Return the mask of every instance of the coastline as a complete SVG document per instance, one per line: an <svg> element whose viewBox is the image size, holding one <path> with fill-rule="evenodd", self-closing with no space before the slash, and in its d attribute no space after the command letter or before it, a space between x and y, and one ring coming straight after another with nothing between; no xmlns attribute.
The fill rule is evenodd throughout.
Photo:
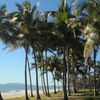
<svg viewBox="0 0 100 100"><path fill-rule="evenodd" d="M16 91L18 92L14 91L7 93L2 93L1 96L2 94L3 99L11 99L19 97L24 97L25 95L25 91L24 90L18 91ZM36 95L36 91L34 89L33 91L33 95ZM39 94L43 94L43 91L42 90L38 91L41 93ZM30 90L28 90L28 94L30 95ZM53 89L49 91L51 92L55 91L53 90Z"/></svg>

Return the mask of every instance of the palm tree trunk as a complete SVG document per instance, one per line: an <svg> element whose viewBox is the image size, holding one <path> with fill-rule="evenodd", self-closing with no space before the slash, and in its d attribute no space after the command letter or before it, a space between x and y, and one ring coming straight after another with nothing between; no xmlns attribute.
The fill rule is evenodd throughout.
<svg viewBox="0 0 100 100"><path fill-rule="evenodd" d="M96 93L96 50L94 46L94 96L98 95Z"/></svg>
<svg viewBox="0 0 100 100"><path fill-rule="evenodd" d="M47 96L50 97L49 88L48 75L47 66L46 68L46 74L47 86ZM47 64L47 51L45 51L46 61L46 66Z"/></svg>
<svg viewBox="0 0 100 100"><path fill-rule="evenodd" d="M56 90L56 86L55 77L54 79L54 94L57 94Z"/></svg>
<svg viewBox="0 0 100 100"><path fill-rule="evenodd" d="M73 90L74 93L77 93L77 89L76 86L77 86L76 82L77 78L77 74L76 70L77 70L75 66L75 57L73 52L72 57L72 64L73 70L72 74L73 72L72 77Z"/></svg>
<svg viewBox="0 0 100 100"><path fill-rule="evenodd" d="M47 96L50 97L49 88L48 77L48 72L47 70L46 74L47 86Z"/></svg>
<svg viewBox="0 0 100 100"><path fill-rule="evenodd" d="M42 69L40 69L41 73L41 78L42 90L44 94L45 94L43 81Z"/></svg>
<svg viewBox="0 0 100 100"><path fill-rule="evenodd" d="M73 89L74 93L77 93L76 85L77 87L76 82L76 77L74 73L72 81L73 85Z"/></svg>
<svg viewBox="0 0 100 100"><path fill-rule="evenodd" d="M100 74L99 77L98 81L99 80L98 92L100 92Z"/></svg>
<svg viewBox="0 0 100 100"><path fill-rule="evenodd" d="M60 92L59 80L58 81L58 92Z"/></svg>
<svg viewBox="0 0 100 100"><path fill-rule="evenodd" d="M43 81L45 93L46 97L47 96L47 92L45 80L44 73L43 75ZM43 69L43 74L44 72L44 67Z"/></svg>
<svg viewBox="0 0 100 100"><path fill-rule="evenodd" d="M65 45L64 47L63 58L64 56L63 61L64 65L63 70L63 88L64 100L68 100L67 93L66 80L66 74L67 70L66 59L66 52L65 54L66 50Z"/></svg>
<svg viewBox="0 0 100 100"><path fill-rule="evenodd" d="M0 100L4 100L3 99L0 91Z"/></svg>
<svg viewBox="0 0 100 100"><path fill-rule="evenodd" d="M32 84L31 72L30 71L29 59L27 60L28 62L28 66L29 74L30 84L31 96L32 97L33 97L33 93ZM28 59L28 56L27 57Z"/></svg>
<svg viewBox="0 0 100 100"><path fill-rule="evenodd" d="M42 69L43 73L43 76L42 74L43 78L44 90L46 96L47 96L47 92L45 80L44 73L44 63L43 52L42 52L43 64L43 71Z"/></svg>
<svg viewBox="0 0 100 100"><path fill-rule="evenodd" d="M89 84L90 92L92 92L91 80L90 74L89 75ZM89 73L90 73L91 67L89 65Z"/></svg>
<svg viewBox="0 0 100 100"><path fill-rule="evenodd" d="M36 49L33 48L34 60L35 64L36 76L36 90L37 96L36 98L37 100L42 98L40 98L39 90L38 77L38 71L36 59L35 51L34 50Z"/></svg>
<svg viewBox="0 0 100 100"><path fill-rule="evenodd" d="M86 75L83 75L83 82L82 86L83 84L83 89L85 93L86 83Z"/></svg>
<svg viewBox="0 0 100 100"><path fill-rule="evenodd" d="M67 48L67 83L68 95L70 96L71 95L69 83L69 48Z"/></svg>
<svg viewBox="0 0 100 100"><path fill-rule="evenodd" d="M64 8L66 8L66 0L64 0Z"/></svg>
<svg viewBox="0 0 100 100"><path fill-rule="evenodd" d="M54 81L54 94L58 93L56 91L56 87L55 78L52 72L52 76Z"/></svg>
<svg viewBox="0 0 100 100"><path fill-rule="evenodd" d="M29 100L27 88L27 50L25 48L25 55L26 53L25 62L25 100Z"/></svg>

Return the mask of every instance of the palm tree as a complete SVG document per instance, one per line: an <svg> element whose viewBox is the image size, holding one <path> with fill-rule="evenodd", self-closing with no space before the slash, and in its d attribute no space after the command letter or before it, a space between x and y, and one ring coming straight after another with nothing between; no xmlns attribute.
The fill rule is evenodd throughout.
<svg viewBox="0 0 100 100"><path fill-rule="evenodd" d="M98 93L100 90L100 61L98 61L97 64L97 70L98 82Z"/></svg>
<svg viewBox="0 0 100 100"><path fill-rule="evenodd" d="M98 0L89 0L85 1L85 2L81 4L79 11L81 16L83 17L81 18L86 20L85 23L86 24L88 25L84 28L83 34L84 32L86 37L87 35L88 39L87 37L86 42L84 50L85 66L87 66L89 61L89 57L92 50L94 49L94 66L97 66L95 65L96 63L95 64L96 60L95 62L96 58L96 51L95 49L98 44L99 46L99 43L100 35L98 34L100 31L98 26L100 26L100 19L99 14L100 16L100 9L99 11L100 7L100 1ZM96 83L95 79L96 81L95 71L95 67L94 68L94 97L96 94Z"/></svg>
<svg viewBox="0 0 100 100"><path fill-rule="evenodd" d="M29 63L29 59L27 59L27 62L28 62L29 78L30 79L30 90L31 90L31 97L33 97L33 89L32 89L32 78L31 77L30 63ZM27 55L28 56L28 55ZM28 57L27 58L28 58Z"/></svg>
<svg viewBox="0 0 100 100"><path fill-rule="evenodd" d="M6 5L2 5L0 8L0 37L3 43L8 46L9 46L11 42L12 44L15 40L13 37L12 38L10 33L14 32L15 30L16 32L17 26L16 22L15 24L14 22L10 17L9 15L11 14L8 14L6 9Z"/></svg>
<svg viewBox="0 0 100 100"><path fill-rule="evenodd" d="M69 76L67 81L66 80L66 72L68 77L69 75L69 69L68 71L69 67L69 51L72 46L71 46L73 42L74 44L73 40L77 38L78 34L77 35L75 31L79 29L76 28L78 28L78 24L79 24L75 16L71 14L71 9L72 5L74 2L74 0L69 8L65 0L62 0L61 6L60 7L57 12L53 12L52 14L54 14L52 15L56 17L56 20L55 24L56 22L56 27L57 31L55 32L58 37L59 34L60 38L60 41L62 41L62 43L60 47L61 48L63 48L63 65L64 63L63 72L63 82L64 90L63 88L64 92L64 100L65 100L69 99L67 98L66 83L68 81L69 81Z"/></svg>
<svg viewBox="0 0 100 100"><path fill-rule="evenodd" d="M6 5L2 5L0 8L0 37L2 41L6 46L6 48L11 46L11 45L15 43L16 39L17 38L12 37L11 34L11 33L16 32L17 28L18 30L17 23L14 21L16 20L11 18L13 17L9 15L12 15L12 13L8 14L6 9ZM1 99L2 100L2 96Z"/></svg>
<svg viewBox="0 0 100 100"><path fill-rule="evenodd" d="M46 63L45 61L46 65L46 74L47 86L47 93L48 97L50 97L49 88L49 84L48 80L49 82L48 78L48 74L47 63L47 51L45 51Z"/></svg>
<svg viewBox="0 0 100 100"><path fill-rule="evenodd" d="M33 49L34 59L35 66L36 74L36 85L37 89L36 87L37 91L36 90L37 94L37 100L42 98L40 98L39 90L38 77L38 68L37 64L36 53L35 49ZM33 48L34 48L34 47L33 46Z"/></svg>
<svg viewBox="0 0 100 100"><path fill-rule="evenodd" d="M98 38L99 40L99 33L98 35L99 31L99 27L98 26L96 26L100 24L99 20L100 20L99 14L100 14L99 8L100 6L100 1L98 0L88 0L84 2L81 3L83 4L78 5L81 7L78 7L77 11L78 13L81 17L82 23L84 28L83 33L86 35L84 36L88 36L88 39L87 37L84 51L85 63L86 64L88 63L88 59L91 51L92 48L93 50L94 45L97 45L99 41ZM97 10L97 12L94 11Z"/></svg>
<svg viewBox="0 0 100 100"><path fill-rule="evenodd" d="M35 6L31 9L30 3L28 2L24 2L24 7L24 8L20 6L22 5L17 4L18 10L19 8L19 13L17 13L18 20L20 25L20 34L18 32L17 37L18 35L22 35L21 44L22 45L27 45L32 48L33 55L34 57L32 58L34 58L36 73L36 79L37 95L37 99L40 99L39 91L38 80L38 70L37 66L38 68L37 63L37 53L39 52L38 49L41 42L41 40L42 34L40 33L49 32L45 30L49 30L47 29L51 27L47 26L46 22L43 20L43 23L42 21L40 17L41 17L41 14L37 12L36 13L37 14L33 15L35 12L36 8L36 6ZM48 89L48 97L49 95L49 87ZM42 29L43 27L44 29L44 30ZM48 79L48 74L47 77Z"/></svg>
<svg viewBox="0 0 100 100"><path fill-rule="evenodd" d="M55 69L57 68L54 67L53 58L52 56L48 57L47 58L47 64L48 68L52 75L54 83L54 94L56 94L56 92L57 94L56 89L55 76Z"/></svg>
<svg viewBox="0 0 100 100"><path fill-rule="evenodd" d="M25 62L25 99L28 100L29 100L27 88L27 67L28 55L27 57L28 52L28 48L25 48L25 55L26 53Z"/></svg>
<svg viewBox="0 0 100 100"><path fill-rule="evenodd" d="M41 72L41 76L42 86L44 91L43 91L46 96L47 96L47 90L45 80L44 73L45 75L45 64L43 55L43 51L41 50L42 48L41 49L39 48L41 52L40 56L41 54L41 57L39 56L40 61L37 63L42 63L39 65ZM40 60L40 58L41 58L41 59Z"/></svg>
<svg viewBox="0 0 100 100"><path fill-rule="evenodd" d="M37 5L34 5L32 8L30 2L26 1L22 4L24 5L16 4L18 11L11 15L15 18L17 19L15 21L17 22L18 28L17 32L13 32L12 36L15 37L16 37L16 41L14 45L12 46L15 47L24 47L25 49L26 56L25 65L25 96L26 100L28 100L27 87L27 64L26 66L27 62L26 64L28 58L27 57L27 56L30 46L33 50L34 57L36 68L36 79L37 95L37 99L40 99L38 82L37 66L36 62L36 58L35 54L36 52L34 46L35 48L34 44L36 43L37 39L36 37L38 32L37 31L37 24L36 26L38 19L37 15L38 16L36 11Z"/></svg>
<svg viewBox="0 0 100 100"><path fill-rule="evenodd" d="M58 83L58 92L59 90L59 82L62 78L62 74L61 76L62 72L61 63L61 59L59 57L55 56L53 58L52 56L51 62L51 66L49 70L52 72L54 81L54 93L56 94L57 93L56 88L56 84L55 82L57 79Z"/></svg>

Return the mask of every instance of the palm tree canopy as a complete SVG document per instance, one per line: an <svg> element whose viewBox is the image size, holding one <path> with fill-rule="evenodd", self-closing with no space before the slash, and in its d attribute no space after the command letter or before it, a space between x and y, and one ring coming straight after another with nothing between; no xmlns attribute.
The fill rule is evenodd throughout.
<svg viewBox="0 0 100 100"><path fill-rule="evenodd" d="M99 35L100 31L100 27L99 29L100 25L100 15L99 17L100 13L100 9L99 11L100 7L100 1L98 0L87 0L85 1L78 5L78 6L76 10L79 15L80 18L83 26L81 26L85 28L84 29L82 28L83 31L82 31L86 38L86 41L84 51L85 65L87 65L89 60L89 57L93 48L98 45L100 44L100 33Z"/></svg>

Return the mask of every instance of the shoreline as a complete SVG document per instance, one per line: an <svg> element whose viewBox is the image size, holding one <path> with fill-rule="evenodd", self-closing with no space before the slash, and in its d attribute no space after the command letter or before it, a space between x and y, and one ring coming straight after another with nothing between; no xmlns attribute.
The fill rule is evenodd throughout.
<svg viewBox="0 0 100 100"><path fill-rule="evenodd" d="M4 100L5 99L11 99L20 97L24 97L25 95L25 91L23 90L19 91L13 91L9 93L1 93L1 94ZM33 91L33 95L36 95L36 91L34 89ZM41 90L38 92L41 94L43 94L43 91ZM30 95L30 90L28 90L28 94ZM55 91L53 90L53 89L49 91L51 92Z"/></svg>

